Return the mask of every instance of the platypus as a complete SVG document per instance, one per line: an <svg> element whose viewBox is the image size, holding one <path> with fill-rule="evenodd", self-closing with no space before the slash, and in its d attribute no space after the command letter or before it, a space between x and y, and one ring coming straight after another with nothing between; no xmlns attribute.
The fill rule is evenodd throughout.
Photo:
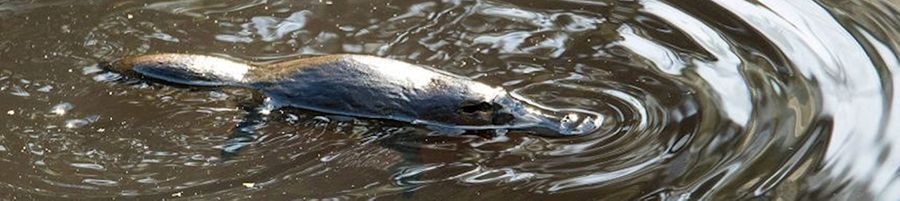
<svg viewBox="0 0 900 201"><path fill-rule="evenodd" d="M514 98L503 88L490 86L465 77L432 68L374 56L342 54L298 59L263 65L259 65L211 56L188 54L153 54L123 58L104 64L105 68L122 74L182 85L213 87L224 86L245 87L263 92L272 107L292 107L333 114L353 117L392 120L426 125L430 127L446 130L463 131L469 130L514 129L529 131L543 135L577 135L590 133L596 130L601 119L599 114L583 110L572 109L562 110L543 107Z"/></svg>

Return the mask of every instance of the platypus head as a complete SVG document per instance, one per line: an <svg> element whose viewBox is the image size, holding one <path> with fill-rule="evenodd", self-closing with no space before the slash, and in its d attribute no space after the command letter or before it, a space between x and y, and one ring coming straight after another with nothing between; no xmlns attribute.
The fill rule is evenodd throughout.
<svg viewBox="0 0 900 201"><path fill-rule="evenodd" d="M335 55L303 59L259 67L212 56L180 54L156 54L124 58L102 66L107 69L128 75L150 78L176 84L195 86L243 86L260 90L281 104L324 112L354 116L400 120L466 130L501 129L513 129L531 131L535 134L555 136L586 134L595 130L600 121L600 115L586 111L553 109L519 98L514 98L502 88L494 88L482 83L441 71L394 60L362 55Z"/></svg>
<svg viewBox="0 0 900 201"><path fill-rule="evenodd" d="M426 119L430 116L440 118L441 122L454 123L456 128L471 129L506 129L526 131L534 134L550 136L561 136L587 134L597 129L603 117L595 112L573 109L557 109L546 107L522 98L515 98L501 88L492 88L480 83L470 83L466 85L467 90L449 90L463 92L455 96L462 98L454 111L442 114L424 115ZM431 109L427 111L439 112L440 110Z"/></svg>
<svg viewBox="0 0 900 201"><path fill-rule="evenodd" d="M507 123L513 129L519 129L531 132L533 134L555 136L563 136L588 134L596 130L599 126L603 119L601 114L589 111L578 109L560 109L547 107L523 98L514 98L509 93L505 93L493 99L493 103L498 106L495 115L509 116L514 117Z"/></svg>
<svg viewBox="0 0 900 201"><path fill-rule="evenodd" d="M526 130L536 134L555 136L585 134L596 130L600 115L586 111L553 109L528 101L524 98L514 98L506 90L447 72L395 60L371 56L351 55L335 55L319 58L309 62L301 62L311 65L303 68L302 73L292 73L290 79L276 79L280 80L293 80L298 84L291 84L286 87L276 87L270 91L285 94L294 94L294 98L286 99L303 99L306 106L312 103L320 104L313 108L327 108L372 116L386 116L390 119L401 120L465 130L504 129ZM334 101L334 97L340 97L342 101ZM282 89L291 89L290 93Z"/></svg>

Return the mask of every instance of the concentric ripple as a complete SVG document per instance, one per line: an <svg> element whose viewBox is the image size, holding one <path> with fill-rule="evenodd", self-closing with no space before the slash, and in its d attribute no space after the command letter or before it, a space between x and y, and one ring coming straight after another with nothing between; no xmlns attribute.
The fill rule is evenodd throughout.
<svg viewBox="0 0 900 201"><path fill-rule="evenodd" d="M900 67L900 20L897 4L886 0L706 1L604 0L517 1L513 0L373 1L246 1L234 4L211 0L0 2L0 167L0 195L15 199L91 198L192 199L291 199L534 200L738 200L759 199L802 200L900 200L900 182L897 178L900 123L900 101L895 94ZM505 133L485 132L459 136L443 136L423 127L394 122L338 116L295 109L279 110L265 116L256 115L262 98L251 90L176 87L129 79L98 69L95 63L125 56L159 52L210 54L254 63L271 63L299 57L343 53L376 55L434 67L508 89L516 98L551 107L589 110L605 115L600 130L588 135L560 138L534 136L512 131Z"/></svg>

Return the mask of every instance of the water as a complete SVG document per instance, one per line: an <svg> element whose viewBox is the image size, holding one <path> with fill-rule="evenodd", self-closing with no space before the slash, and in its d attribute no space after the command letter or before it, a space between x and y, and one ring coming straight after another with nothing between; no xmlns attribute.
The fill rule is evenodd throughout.
<svg viewBox="0 0 900 201"><path fill-rule="evenodd" d="M584 199L617 200L775 199L900 200L900 136L900 100L895 93L899 83L900 20L897 0L750 1L498 1L494 0L394 1L246 1L239 3L193 0L161 1L11 1L0 1L0 165L0 194L6 199L97 198L186 199L249 198L427 200L580 200ZM269 63L300 57L338 53L370 54L431 66L513 91L517 96L550 106L595 111L608 117L597 133L576 137L554 138L525 135L512 131L504 135L435 136L429 129L396 122L351 118L291 109L273 111L256 129L260 133L236 156L221 155L226 141L241 133L235 126L262 101L252 91L240 89L194 89L137 81L118 81L119 75L101 72L94 64L124 56L161 52L203 53L252 62Z"/></svg>

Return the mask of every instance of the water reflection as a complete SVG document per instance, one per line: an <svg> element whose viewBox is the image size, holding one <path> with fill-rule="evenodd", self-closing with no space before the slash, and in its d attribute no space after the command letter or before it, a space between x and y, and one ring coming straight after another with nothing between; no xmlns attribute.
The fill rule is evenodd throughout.
<svg viewBox="0 0 900 201"><path fill-rule="evenodd" d="M175 198L247 198L426 199L445 198L575 200L588 198L605 199L859 199L898 200L896 137L890 134L900 132L895 94L900 44L896 4L873 0L756 2L732 1L461 1L248 1L236 3L197 0L125 1L96 1L0 2L0 102L0 164L11 171L0 171L0 192L9 198L107 198L115 196L150 199ZM210 54L258 63L271 63L302 56L342 53L370 54L426 65L506 88L517 96L548 106L596 111L606 117L599 130L591 135L552 139L513 132L498 136L435 136L430 130L401 123L343 117L291 109L274 111L245 149L226 160L220 153L240 122L261 100L248 90L179 88L137 81L118 82L118 75L100 72L94 63L124 56L157 52L184 52Z"/></svg>

